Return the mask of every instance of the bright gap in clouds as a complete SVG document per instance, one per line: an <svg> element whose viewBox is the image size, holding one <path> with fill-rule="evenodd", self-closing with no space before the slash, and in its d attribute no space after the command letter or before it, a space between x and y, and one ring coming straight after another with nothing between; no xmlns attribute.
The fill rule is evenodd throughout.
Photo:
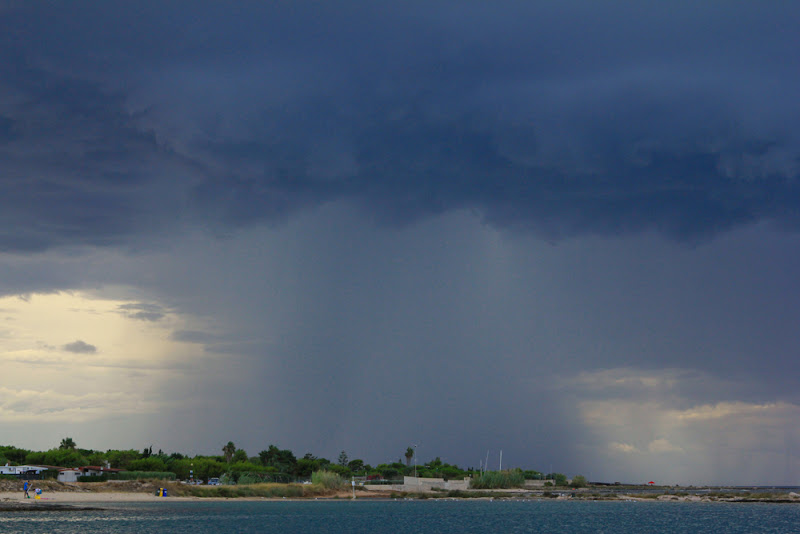
<svg viewBox="0 0 800 534"><path fill-rule="evenodd" d="M800 442L800 434L795 423L800 415L800 405L784 401L761 402L730 400L699 402L683 397L680 386L693 382L715 388L727 387L730 396L742 385L731 382L724 385L719 379L695 370L665 369L657 371L637 371L628 367L580 373L572 384L582 386L582 399L576 404L582 421L597 438L592 452L596 457L596 464L604 476L619 476L623 472L631 481L644 482L657 477L659 484L695 483L732 484L762 480L765 472L772 472L772 483L794 485L800 472L800 462L793 456L794 444Z"/></svg>
<svg viewBox="0 0 800 534"><path fill-rule="evenodd" d="M61 292L0 298L0 338L3 348L3 381L0 385L0 422L5 423L52 423L83 423L129 415L153 414L164 408L162 391L167 382L175 383L185 379L203 356L201 345L174 340L172 332L186 327L186 319L155 303L106 297L88 292ZM51 445L34 440L33 446L46 448Z"/></svg>

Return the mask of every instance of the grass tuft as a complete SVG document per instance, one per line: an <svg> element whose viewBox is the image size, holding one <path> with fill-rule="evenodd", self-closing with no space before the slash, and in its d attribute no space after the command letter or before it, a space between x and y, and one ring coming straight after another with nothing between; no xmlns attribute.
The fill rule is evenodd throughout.
<svg viewBox="0 0 800 534"><path fill-rule="evenodd" d="M347 486L347 481L340 475L336 473L324 470L313 472L311 479L313 485L317 485L326 489L338 490L343 489Z"/></svg>
<svg viewBox="0 0 800 534"><path fill-rule="evenodd" d="M516 470L512 471L488 471L477 475L472 478L469 486L474 489L502 489L523 487L525 483L524 475L521 471Z"/></svg>

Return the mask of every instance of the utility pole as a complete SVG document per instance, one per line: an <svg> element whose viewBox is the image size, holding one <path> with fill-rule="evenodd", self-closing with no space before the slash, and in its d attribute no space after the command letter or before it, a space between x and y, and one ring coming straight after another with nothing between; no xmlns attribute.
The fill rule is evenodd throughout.
<svg viewBox="0 0 800 534"><path fill-rule="evenodd" d="M418 444L414 444L414 461L415 467L414 474L417 485L419 485L419 481L417 475L417 450Z"/></svg>

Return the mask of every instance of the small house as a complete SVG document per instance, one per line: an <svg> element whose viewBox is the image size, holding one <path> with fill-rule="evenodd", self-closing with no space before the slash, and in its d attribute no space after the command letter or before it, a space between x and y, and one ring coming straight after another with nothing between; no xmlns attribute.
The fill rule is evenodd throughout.
<svg viewBox="0 0 800 534"><path fill-rule="evenodd" d="M41 472L48 469L47 467L26 465L12 466L7 463L6 465L0 467L0 475L9 475L16 476L23 479L31 479L40 478Z"/></svg>
<svg viewBox="0 0 800 534"><path fill-rule="evenodd" d="M67 469L60 469L58 475L57 480L61 482L76 482L81 475L82 474L78 468L69 468Z"/></svg>
<svg viewBox="0 0 800 534"><path fill-rule="evenodd" d="M123 470L102 466L83 466L81 467L63 469L59 470L58 480L62 482L76 482L82 476L100 476L106 474L116 474Z"/></svg>

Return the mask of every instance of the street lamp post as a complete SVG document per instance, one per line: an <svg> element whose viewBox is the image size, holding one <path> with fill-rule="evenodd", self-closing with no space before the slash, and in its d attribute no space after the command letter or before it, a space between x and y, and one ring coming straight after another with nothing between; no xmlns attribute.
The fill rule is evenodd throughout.
<svg viewBox="0 0 800 534"><path fill-rule="evenodd" d="M417 483L418 486L419 482L417 475L417 450L418 444L414 444L414 457L415 469L414 473L415 475L415 479Z"/></svg>

